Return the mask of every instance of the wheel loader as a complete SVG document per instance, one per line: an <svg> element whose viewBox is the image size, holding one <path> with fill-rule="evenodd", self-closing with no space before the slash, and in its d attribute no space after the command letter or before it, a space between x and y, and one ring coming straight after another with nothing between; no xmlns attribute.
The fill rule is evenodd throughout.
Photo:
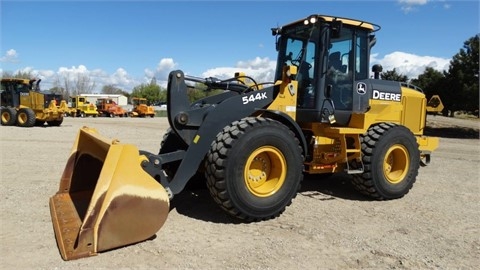
<svg viewBox="0 0 480 270"><path fill-rule="evenodd" d="M95 129L87 127L80 129L61 179L58 192L50 198L50 208L55 235L62 258L68 260L91 256L101 252L143 241L152 237L164 223L169 211L169 202L185 189L187 182L199 179L193 175L203 175L213 200L230 215L245 221L260 221L274 218L282 214L296 196L305 174L350 173L353 184L358 191L375 200L399 199L409 192L416 180L419 168L429 163L431 154L438 146L438 138L423 136L426 120L426 99L424 93L415 88L403 85L399 82L379 80L380 65L373 66L374 78L370 78L369 60L370 52L376 41L374 34L380 26L360 20L321 15L312 15L303 19L272 29L278 54L276 73L273 82L257 82L252 78L239 73L230 79L200 78L186 75L180 69L169 73L167 91L167 110L170 127L164 136L158 154L140 150L136 146L104 137ZM219 93L190 103L186 93L199 84L203 84Z"/></svg>
<svg viewBox="0 0 480 270"><path fill-rule="evenodd" d="M50 126L60 126L63 121L63 109L57 107L56 100L48 95L41 93L39 85L41 80L32 79L6 78L1 78L1 125L8 126L15 125L21 127L32 127L36 125L41 126L46 123Z"/></svg>
<svg viewBox="0 0 480 270"><path fill-rule="evenodd" d="M147 99L145 98L133 97L132 100L133 107L129 114L130 117L149 117L153 118L155 115L154 107L147 104Z"/></svg>

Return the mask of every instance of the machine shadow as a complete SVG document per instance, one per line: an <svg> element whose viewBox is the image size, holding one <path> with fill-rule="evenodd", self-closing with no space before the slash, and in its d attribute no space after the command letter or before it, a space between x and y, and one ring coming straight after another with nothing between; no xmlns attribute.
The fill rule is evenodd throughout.
<svg viewBox="0 0 480 270"><path fill-rule="evenodd" d="M231 224L245 223L229 215L215 203L206 186L203 179L192 179L191 181L181 193L176 195L171 202L170 211L174 209L180 214L196 219L214 223ZM193 180L195 184L191 184Z"/></svg>
<svg viewBox="0 0 480 270"><path fill-rule="evenodd" d="M424 134L427 136L447 138L458 139L479 139L479 130L477 129L462 127L430 127L426 126L425 129Z"/></svg>
<svg viewBox="0 0 480 270"><path fill-rule="evenodd" d="M305 196L321 200L329 200L338 199L358 201L367 201L371 199L361 194L354 187L352 183L352 176L345 173L337 173L330 175L324 175L320 174L316 175L305 175L300 191L298 196Z"/></svg>
<svg viewBox="0 0 480 270"><path fill-rule="evenodd" d="M183 192L175 196L171 202L170 211L175 210L180 214L196 219L214 223L233 224L240 224L245 222L237 219L229 215L222 209L218 206L210 194L205 184L203 179L192 179ZM351 183L351 175L341 173L327 176L317 175L305 175L301 188L296 197L303 196L318 200L329 200L340 199L358 201L367 201L371 199L362 195L356 191Z"/></svg>

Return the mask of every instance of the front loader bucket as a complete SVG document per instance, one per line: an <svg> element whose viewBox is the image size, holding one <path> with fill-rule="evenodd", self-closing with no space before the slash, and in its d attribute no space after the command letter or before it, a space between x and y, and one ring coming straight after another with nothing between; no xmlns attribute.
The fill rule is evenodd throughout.
<svg viewBox="0 0 480 270"><path fill-rule="evenodd" d="M71 154L68 160L60 182L59 191L50 198L50 210L55 234L59 250L64 260L76 259L95 255L99 252L127 245L148 239L154 235L163 225L169 212L169 199L164 187L142 169L141 162L149 160L144 156L139 154L139 150L135 146L112 141L99 135L94 128L83 127L79 132Z"/></svg>

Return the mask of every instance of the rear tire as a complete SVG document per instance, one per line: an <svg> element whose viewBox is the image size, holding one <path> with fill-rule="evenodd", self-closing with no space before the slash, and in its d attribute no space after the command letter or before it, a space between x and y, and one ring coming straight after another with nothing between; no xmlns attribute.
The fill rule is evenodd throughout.
<svg viewBox="0 0 480 270"><path fill-rule="evenodd" d="M231 215L249 221L265 220L279 216L296 196L303 178L303 163L302 150L296 137L288 128L280 123L270 119L249 117L231 124L223 129L212 144L205 163L206 167L205 171L208 189L217 204Z"/></svg>
<svg viewBox="0 0 480 270"><path fill-rule="evenodd" d="M420 163L420 155L417 142L415 137L411 131L405 127L390 123L380 123L369 128L366 134L361 137L363 160L365 171L361 174L357 174L353 176L353 186L362 193L371 197L379 200L400 198L409 192L416 180Z"/></svg>
<svg viewBox="0 0 480 270"><path fill-rule="evenodd" d="M17 117L17 125L21 127L32 127L35 125L36 121L36 117L34 111L30 108L22 108L18 110Z"/></svg>
<svg viewBox="0 0 480 270"><path fill-rule="evenodd" d="M10 126L15 125L16 121L17 112L14 108L6 107L1 109L1 125L8 126Z"/></svg>

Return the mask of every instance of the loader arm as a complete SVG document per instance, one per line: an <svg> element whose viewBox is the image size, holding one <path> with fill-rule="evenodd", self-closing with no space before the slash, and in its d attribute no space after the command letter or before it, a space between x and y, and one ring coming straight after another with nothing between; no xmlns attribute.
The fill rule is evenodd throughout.
<svg viewBox="0 0 480 270"><path fill-rule="evenodd" d="M218 95L206 98L191 104L188 100L186 80L189 80L181 70L170 72L167 90L168 118L171 128L184 142L188 146L186 150L178 150L158 155L142 152L151 162L144 162L144 169L153 177L161 182L171 197L181 192L190 179L194 175L216 136L224 127L235 121L252 115L256 112L265 108L272 103L275 97L274 86L255 91L241 93L249 88L239 84L223 84L219 82L205 81L207 83L216 83L215 87L230 90ZM161 166L171 161L180 161L180 165L176 171L175 175L165 176Z"/></svg>

